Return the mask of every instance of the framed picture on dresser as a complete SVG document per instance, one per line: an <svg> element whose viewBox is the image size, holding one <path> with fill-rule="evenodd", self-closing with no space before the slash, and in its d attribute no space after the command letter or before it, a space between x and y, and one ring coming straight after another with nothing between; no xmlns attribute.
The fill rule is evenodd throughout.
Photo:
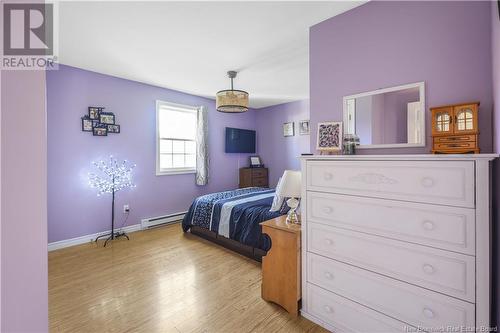
<svg viewBox="0 0 500 333"><path fill-rule="evenodd" d="M342 148L342 122L326 122L322 123L318 123L317 140L317 151L340 151Z"/></svg>
<svg viewBox="0 0 500 333"><path fill-rule="evenodd" d="M263 165L259 156L251 156L249 157L250 161L250 167L255 168L262 167Z"/></svg>

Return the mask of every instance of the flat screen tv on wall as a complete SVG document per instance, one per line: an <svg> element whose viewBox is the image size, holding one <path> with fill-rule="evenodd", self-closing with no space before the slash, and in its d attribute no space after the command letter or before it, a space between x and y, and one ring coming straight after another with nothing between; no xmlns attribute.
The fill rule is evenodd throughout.
<svg viewBox="0 0 500 333"><path fill-rule="evenodd" d="M252 130L239 129L235 128L230 128L226 127L225 146L225 153L255 153L256 149L256 132Z"/></svg>

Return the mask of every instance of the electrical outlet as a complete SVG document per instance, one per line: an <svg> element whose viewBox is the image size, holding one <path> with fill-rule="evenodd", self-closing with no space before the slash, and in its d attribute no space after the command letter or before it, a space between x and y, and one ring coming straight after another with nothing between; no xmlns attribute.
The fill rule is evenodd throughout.
<svg viewBox="0 0 500 333"><path fill-rule="evenodd" d="M128 213L130 212L130 208L128 204L124 204L126 205L123 205L123 213Z"/></svg>

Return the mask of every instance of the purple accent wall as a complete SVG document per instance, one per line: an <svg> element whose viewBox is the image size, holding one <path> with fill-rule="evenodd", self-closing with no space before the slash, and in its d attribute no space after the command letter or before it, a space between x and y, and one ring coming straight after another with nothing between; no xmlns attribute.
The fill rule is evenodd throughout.
<svg viewBox="0 0 500 333"><path fill-rule="evenodd" d="M47 170L45 72L28 70L28 71L1 71L1 221L1 332L48 332L48 292L47 259L47 191L46 174Z"/></svg>
<svg viewBox="0 0 500 333"><path fill-rule="evenodd" d="M309 100L302 101L293 102L273 106L256 110L256 125L258 129L258 140L257 149L261 157L263 162L269 169L269 176L270 186L274 187L277 183L284 170L289 169L300 170L300 164L299 156L303 153L309 153L310 149L310 135L299 135L299 121L309 119ZM291 137L283 137L283 123L294 121L295 131L295 135Z"/></svg>
<svg viewBox="0 0 500 333"><path fill-rule="evenodd" d="M310 99L312 132L316 132L318 121L342 121L342 96L425 80L427 107L474 100L481 101L479 117L481 152L492 152L492 141L491 116L492 112L491 61L491 3L486 1L470 2L423 2L373 1L313 26L310 30ZM428 153L431 145L429 122L427 122L426 137L427 148L359 150L360 153L390 154L403 153ZM311 137L311 150L315 151L316 137Z"/></svg>
<svg viewBox="0 0 500 333"><path fill-rule="evenodd" d="M128 203L131 209L126 225L138 224L144 218L185 211L195 197L206 193L238 188L238 167L248 165L248 154L224 154L225 126L249 129L256 129L255 111L251 110L244 114L226 114L215 111L215 100L208 99L67 66L61 65L58 71L47 72L48 151L48 241L52 242L77 237L110 229L110 210L111 200L110 196L96 197L96 191L88 187L87 174L91 169L91 162L111 155L137 163L134 178L137 187L116 193L116 224L121 227L124 216L122 212L123 204ZM211 167L209 186L195 186L194 174L155 176L155 111L155 103L157 99L176 103L192 105L206 105L209 110L209 143ZM104 137L95 137L90 133L81 131L81 118L87 111L87 106L102 106L116 115L116 120L121 126L121 133ZM257 141L263 140L258 132Z"/></svg>
<svg viewBox="0 0 500 333"><path fill-rule="evenodd" d="M493 139L494 151L500 153L500 22L497 2L491 2L492 56L493 90L494 107L493 120ZM500 247L498 243L500 239L500 161L495 160L493 170L494 174L493 193L493 211L494 217L493 232L494 264L494 294L496 297L492 297L494 304L494 317L496 317L496 325L500 324L500 308L499 304L500 296Z"/></svg>

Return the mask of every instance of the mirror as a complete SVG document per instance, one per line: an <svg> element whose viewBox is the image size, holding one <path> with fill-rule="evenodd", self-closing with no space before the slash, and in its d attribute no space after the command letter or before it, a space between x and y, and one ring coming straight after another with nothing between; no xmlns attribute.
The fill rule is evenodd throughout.
<svg viewBox="0 0 500 333"><path fill-rule="evenodd" d="M385 148L420 147L425 146L425 87L424 82L420 82L353 95L343 97L344 134L356 134L360 140L359 148Z"/></svg>

